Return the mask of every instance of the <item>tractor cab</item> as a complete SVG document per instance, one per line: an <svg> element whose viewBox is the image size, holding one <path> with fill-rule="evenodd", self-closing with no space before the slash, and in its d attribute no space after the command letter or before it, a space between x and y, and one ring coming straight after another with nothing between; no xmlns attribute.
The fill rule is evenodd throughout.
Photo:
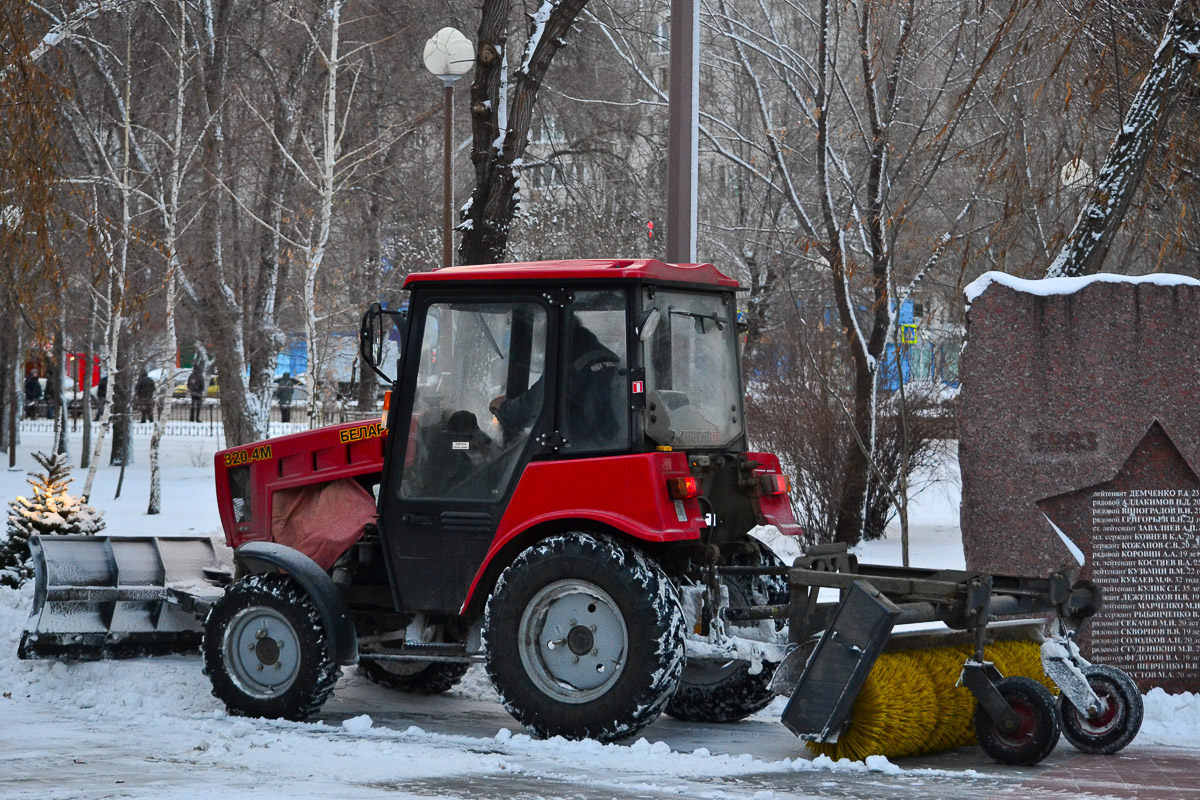
<svg viewBox="0 0 1200 800"><path fill-rule="evenodd" d="M467 612L476 587L490 582L487 566L503 548L519 548L558 525L589 523L649 542L734 540L763 518L756 471L780 475L775 457L748 458L737 346L735 282L709 265L670 265L655 261L610 260L531 263L448 268L409 276L404 286L411 291L406 316L397 320L403 352L397 375L381 369L387 314L376 306L363 317L363 353L392 387L385 468L380 487L379 529L392 564L397 607L428 612ZM787 496L776 491L778 501L768 511L784 512ZM789 509L778 523L794 528Z"/></svg>

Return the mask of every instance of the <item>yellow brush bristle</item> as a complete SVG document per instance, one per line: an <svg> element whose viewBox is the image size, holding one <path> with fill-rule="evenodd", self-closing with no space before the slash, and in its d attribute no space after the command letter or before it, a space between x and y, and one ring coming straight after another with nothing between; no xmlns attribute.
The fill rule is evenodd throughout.
<svg viewBox="0 0 1200 800"><path fill-rule="evenodd" d="M834 744L809 742L808 747L815 752L838 758L847 757L854 760L861 760L870 755L885 752L899 757L922 752L923 743L937 722L937 694L927 671L910 652L883 654L877 661L853 706L853 722Z"/></svg>
<svg viewBox="0 0 1200 800"><path fill-rule="evenodd" d="M935 752L969 745L975 743L974 726L975 699L967 689L957 686L964 662L971 654L970 647L943 647L885 653L879 657L854 703L850 724L835 743L806 742L806 747L815 754L860 760L872 754L898 758ZM994 662L1001 675L1030 677L1052 687L1042 670L1039 644L1031 641L1007 641L985 646L985 657Z"/></svg>
<svg viewBox="0 0 1200 800"><path fill-rule="evenodd" d="M1058 691L1056 685L1046 676L1042 668L1039 644L1028 641L1004 641L985 646L985 657L994 662L998 670L1005 676L1022 676L1031 678L1041 683L1057 697Z"/></svg>

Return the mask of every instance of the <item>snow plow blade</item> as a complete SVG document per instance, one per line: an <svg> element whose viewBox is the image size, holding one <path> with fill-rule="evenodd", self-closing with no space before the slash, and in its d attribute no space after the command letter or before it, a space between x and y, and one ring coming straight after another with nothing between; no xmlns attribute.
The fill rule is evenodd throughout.
<svg viewBox="0 0 1200 800"><path fill-rule="evenodd" d="M20 659L49 658L93 660L196 651L201 639L203 614L221 592L220 585L228 580L228 569L221 564L212 540L205 538L54 536L43 538L34 536L29 539L35 577L33 608L17 652Z"/></svg>

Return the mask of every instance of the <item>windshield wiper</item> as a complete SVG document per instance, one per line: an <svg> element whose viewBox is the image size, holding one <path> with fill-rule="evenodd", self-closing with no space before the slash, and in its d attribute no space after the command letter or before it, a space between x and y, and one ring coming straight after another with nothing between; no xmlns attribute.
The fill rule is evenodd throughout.
<svg viewBox="0 0 1200 800"><path fill-rule="evenodd" d="M696 312L686 311L671 309L669 313L673 315L683 316L692 318L695 322L696 332L702 334L710 332L705 329L704 322L709 321L715 323L717 331L722 331L726 322L715 314L704 314Z"/></svg>
<svg viewBox="0 0 1200 800"><path fill-rule="evenodd" d="M501 360L504 360L504 355L483 314L477 311L476 314L480 324L483 328L486 334L487 338L494 350Z"/></svg>

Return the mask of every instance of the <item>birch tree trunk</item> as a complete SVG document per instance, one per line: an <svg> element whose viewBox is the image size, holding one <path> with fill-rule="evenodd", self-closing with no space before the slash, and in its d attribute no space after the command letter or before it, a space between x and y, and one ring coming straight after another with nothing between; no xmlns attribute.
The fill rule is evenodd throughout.
<svg viewBox="0 0 1200 800"><path fill-rule="evenodd" d="M88 323L85 352L84 356L86 360L85 371L84 391L82 397L82 416L83 426L80 450L80 468L89 468L91 463L91 445L93 429L93 409L91 401L91 380L93 373L93 365L96 361L95 343L96 329L96 319L99 305L97 293L94 287L89 287L90 311Z"/></svg>
<svg viewBox="0 0 1200 800"><path fill-rule="evenodd" d="M107 362L108 387L101 411L100 427L92 453L91 462L83 487L82 494L84 498L90 497L105 438L112 425L112 407L120 391L120 382L128 383L128 376L122 375L117 365L124 322L125 281L128 273L129 249L132 236L132 223L130 207L130 144L132 124L130 99L131 93L131 75L127 66L125 80L125 100L122 121L122 163L118 182L121 204L120 236L117 245L119 255L114 263L112 249L107 250L108 276ZM114 461L120 449L129 450L128 441L118 441L127 437L117 434L112 449ZM131 30L126 28L126 65L129 65ZM122 470L132 454L124 451L121 455ZM126 432L132 421L127 419Z"/></svg>
<svg viewBox="0 0 1200 800"><path fill-rule="evenodd" d="M165 236L164 245L167 256L167 277L164 320L166 339L160 364L161 378L156 388L154 428L150 444L150 491L147 514L158 514L161 510L161 472L159 464L160 445L165 429L168 398L172 397L177 376L175 361L178 345L176 325L177 276L179 271L178 242L180 185L182 179L181 156L185 110L185 87L187 82L185 36L186 20L184 3L179 3L179 27L177 34L176 63L177 67L174 104L174 127L171 139L171 155L167 178L167 194L164 217Z"/></svg>
<svg viewBox="0 0 1200 800"><path fill-rule="evenodd" d="M341 13L344 3L337 0L329 8L329 49L326 55L327 78L322 126L322 154L317 184L319 208L315 238L308 249L303 286L306 343L308 356L308 366L305 373L305 384L308 392L307 409L308 428L314 428L320 424L320 389L319 372L322 366L317 327L317 302L316 295L317 279L323 263L332 227L333 202L335 191L335 170L338 158L337 93L340 62L339 43Z"/></svg>
<svg viewBox="0 0 1200 800"><path fill-rule="evenodd" d="M53 403L54 423L53 430L54 452L69 455L67 430L68 420L68 405L67 389L70 384L65 345L66 311L65 292L58 286L57 309L55 316L55 328L53 344L51 373L47 388L47 403Z"/></svg>
<svg viewBox="0 0 1200 800"><path fill-rule="evenodd" d="M106 325L106 358L104 371L107 376L107 390L101 404L95 443L92 449L88 471L81 493L84 498L90 497L105 439L111 427L112 411L119 375L117 367L121 328L123 324L124 285L126 266L126 252L117 260L112 247L105 242L104 248L107 256L106 262L108 266L106 305L107 314Z"/></svg>

